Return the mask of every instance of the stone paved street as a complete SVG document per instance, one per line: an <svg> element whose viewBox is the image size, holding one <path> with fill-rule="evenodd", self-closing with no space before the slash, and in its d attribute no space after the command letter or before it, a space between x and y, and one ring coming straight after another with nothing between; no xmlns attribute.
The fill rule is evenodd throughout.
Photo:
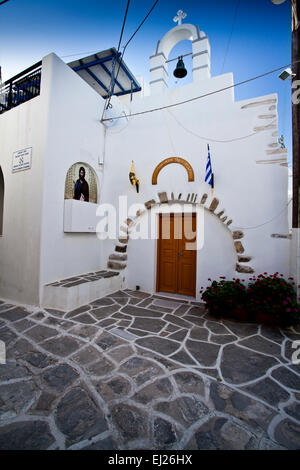
<svg viewBox="0 0 300 470"><path fill-rule="evenodd" d="M29 309L0 302L0 339L6 343L7 363L0 366L0 449L278 449L300 449L300 365L293 365L291 361L293 340L300 340L300 328L286 330L225 320L220 322L206 314L203 305L127 290L116 293L69 312L51 310Z"/></svg>

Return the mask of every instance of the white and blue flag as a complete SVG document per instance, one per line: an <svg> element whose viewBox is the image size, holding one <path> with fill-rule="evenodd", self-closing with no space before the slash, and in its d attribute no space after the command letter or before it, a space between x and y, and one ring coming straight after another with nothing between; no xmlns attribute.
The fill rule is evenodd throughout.
<svg viewBox="0 0 300 470"><path fill-rule="evenodd" d="M213 178L212 167L211 163L210 152L209 145L207 145L208 149L208 154L206 167L206 171L205 182L207 182L213 189Z"/></svg>

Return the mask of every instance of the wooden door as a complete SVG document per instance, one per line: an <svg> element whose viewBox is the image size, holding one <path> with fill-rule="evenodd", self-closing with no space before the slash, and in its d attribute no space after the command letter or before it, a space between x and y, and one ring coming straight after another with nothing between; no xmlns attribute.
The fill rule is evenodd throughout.
<svg viewBox="0 0 300 470"><path fill-rule="evenodd" d="M159 233L157 255L157 291L180 294L190 296L195 296L196 282L196 251L195 247L191 248L190 244L196 241L196 214L159 214Z"/></svg>

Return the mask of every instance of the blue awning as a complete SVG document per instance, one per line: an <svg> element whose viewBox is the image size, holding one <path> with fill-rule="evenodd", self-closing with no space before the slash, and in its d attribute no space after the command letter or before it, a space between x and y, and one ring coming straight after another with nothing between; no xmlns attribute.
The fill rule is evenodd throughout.
<svg viewBox="0 0 300 470"><path fill-rule="evenodd" d="M117 80L116 78L113 95L119 96L140 91L142 90L137 80L121 58L121 53L117 54L117 50L114 47L97 53L74 61L67 64L94 89L104 98L107 98L111 81L113 66L114 61L115 63L114 74L115 78L118 72Z"/></svg>

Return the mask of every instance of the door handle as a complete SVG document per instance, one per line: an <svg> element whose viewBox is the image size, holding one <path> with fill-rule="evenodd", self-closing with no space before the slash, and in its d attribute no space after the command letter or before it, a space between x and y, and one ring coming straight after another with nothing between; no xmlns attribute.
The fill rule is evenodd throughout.
<svg viewBox="0 0 300 470"><path fill-rule="evenodd" d="M178 259L179 261L182 255L181 251L178 251Z"/></svg>

